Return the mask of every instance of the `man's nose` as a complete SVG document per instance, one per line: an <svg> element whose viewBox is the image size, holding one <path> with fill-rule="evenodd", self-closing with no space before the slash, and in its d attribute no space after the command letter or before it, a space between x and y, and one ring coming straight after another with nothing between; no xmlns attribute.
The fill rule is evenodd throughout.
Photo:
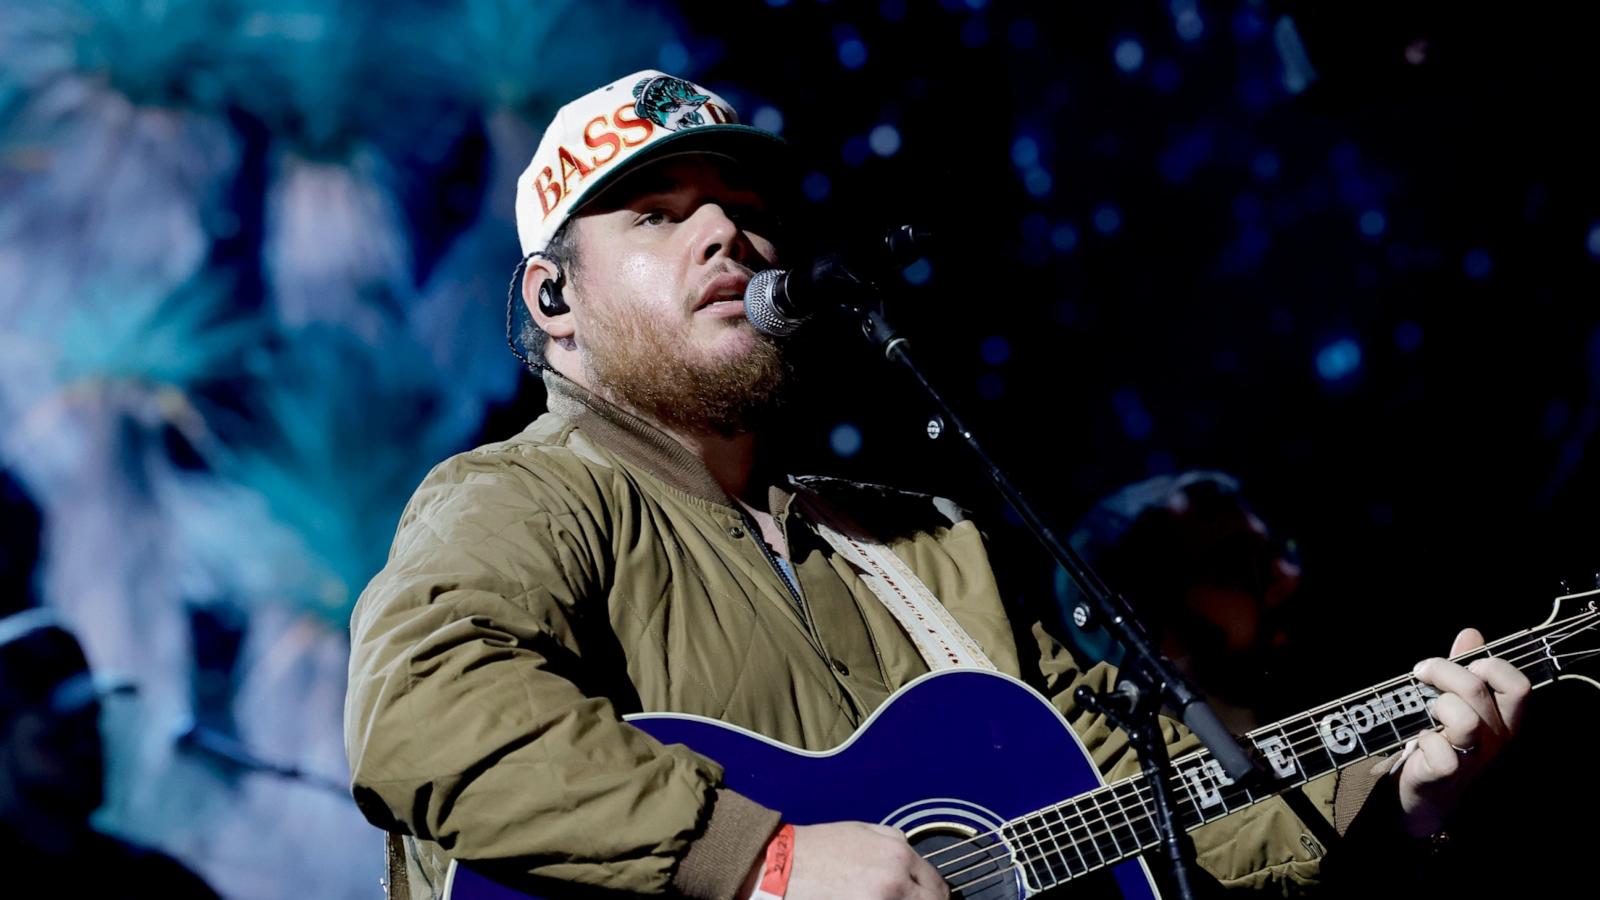
<svg viewBox="0 0 1600 900"><path fill-rule="evenodd" d="M720 253L743 263L748 251L748 244L739 227L718 203L704 203L697 209L691 218L694 252L697 263L709 262Z"/></svg>

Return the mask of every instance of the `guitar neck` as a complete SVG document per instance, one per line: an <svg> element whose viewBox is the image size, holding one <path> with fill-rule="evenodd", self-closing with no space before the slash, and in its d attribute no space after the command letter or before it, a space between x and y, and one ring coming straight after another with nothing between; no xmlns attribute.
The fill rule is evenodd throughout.
<svg viewBox="0 0 1600 900"><path fill-rule="evenodd" d="M1269 777L1249 787L1234 782L1205 749L1172 760L1176 773L1168 782L1177 804L1177 821L1187 832L1353 763L1397 749L1421 731L1439 727L1430 702L1439 692L1408 673L1246 734L1244 739L1254 746ZM1153 793L1142 773L1012 820L1001 829L1031 885L1042 890L1132 857L1160 844L1152 807ZM1571 635L1594 630L1600 616L1591 605L1587 612L1505 638L1454 659L1461 664L1492 655L1514 664L1539 688L1559 678L1563 665L1560 644Z"/></svg>

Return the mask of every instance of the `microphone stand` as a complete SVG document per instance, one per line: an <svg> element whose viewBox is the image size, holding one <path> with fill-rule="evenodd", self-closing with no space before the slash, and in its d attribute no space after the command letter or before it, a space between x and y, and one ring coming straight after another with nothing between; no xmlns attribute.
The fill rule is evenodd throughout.
<svg viewBox="0 0 1600 900"><path fill-rule="evenodd" d="M1188 872L1195 853L1186 831L1181 828L1169 778L1177 779L1162 736L1157 713L1164 702L1175 710L1235 782L1249 785L1262 774L1249 755L1202 697L1158 650L1125 598L1113 591L1067 543L1061 541L994 460L913 359L907 342L884 318L867 283L859 283L859 290L840 290L839 313L857 321L864 337L890 361L903 367L926 392L946 422L978 458L996 488L1042 544L1071 577L1098 616L1128 653L1114 690L1101 694L1082 687L1074 695L1078 702L1104 715L1129 735L1155 799L1155 817L1179 897L1194 898Z"/></svg>

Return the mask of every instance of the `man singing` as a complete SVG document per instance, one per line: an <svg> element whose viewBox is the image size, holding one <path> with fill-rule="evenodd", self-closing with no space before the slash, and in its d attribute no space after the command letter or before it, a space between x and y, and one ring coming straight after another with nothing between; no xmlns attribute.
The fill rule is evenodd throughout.
<svg viewBox="0 0 1600 900"><path fill-rule="evenodd" d="M780 264L792 168L779 138L740 124L732 106L700 85L649 70L602 87L560 109L518 184L517 217L524 258L512 308L518 345L546 383L549 411L513 438L451 457L429 473L403 514L388 563L363 594L354 613L346 730L356 798L368 819L392 834L391 880L415 897L439 896L450 860L462 860L524 890L552 895L584 888L729 900L775 889L761 874L777 842L792 850L792 867L775 892L789 898L946 898L948 886L896 829L843 821L789 829L776 811L724 787L720 765L679 745L664 746L620 719L638 711L697 713L812 751L837 747L895 690L931 670L929 648L911 635L836 540L839 521L904 564L952 624L949 653L1037 685L1073 725L1103 772L1118 778L1138 770L1125 736L1071 701L1077 684L1108 687L1114 674L1104 665L1086 672L1037 624L1023 648L998 594L979 529L948 501L884 487L782 473L769 438L789 377L783 344L759 334L745 319L741 296L752 273ZM1505 662L1464 668L1432 658L1418 674L1444 692L1435 709L1444 732L1428 732L1394 778L1329 789L1326 811L1367 804L1371 833L1422 838L1438 831L1459 790L1515 729L1529 682ZM1271 800L1194 833L1202 863L1226 886L1296 888L1318 882L1323 848L1282 801ZM1175 726L1168 729L1175 753L1197 745ZM1482 640L1464 632L1455 653Z"/></svg>

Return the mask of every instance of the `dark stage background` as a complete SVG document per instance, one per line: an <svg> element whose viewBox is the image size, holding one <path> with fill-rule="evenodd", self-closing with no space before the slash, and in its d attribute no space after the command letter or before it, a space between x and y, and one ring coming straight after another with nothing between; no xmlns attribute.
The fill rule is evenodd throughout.
<svg viewBox="0 0 1600 900"><path fill-rule="evenodd" d="M1295 541L1303 567L1296 672L1306 706L1402 671L1472 624L1493 638L1542 622L1556 594L1593 588L1600 565L1591 513L1600 479L1591 451L1600 425L1600 144L1594 136L1596 14L1578 5L1191 2L1020 4L978 0L724 3L303 3L3 3L0 14L0 399L7 609L50 605L83 633L94 664L141 681L139 706L108 725L117 754L105 824L179 854L233 896L370 896L378 843L338 793L251 773L178 748L173 736L197 720L277 761L341 780L344 625L359 589L381 563L401 506L426 469L449 453L510 435L542 410L542 390L505 351L500 315L516 254L511 185L557 105L624 72L656 66L703 83L793 143L806 164L803 190L821 242L912 221L934 230L940 244L889 283L888 309L993 453L1063 531L1120 485L1189 468L1228 471L1272 530ZM953 496L983 523L1008 592L1022 610L1054 611L1060 589L1052 567L956 444L925 437L926 408L901 376L846 334L811 339L806 394L785 431L812 469ZM1481 821L1465 826L1465 850L1522 861L1575 854L1584 835L1547 826L1559 795L1588 805L1595 697L1565 684L1536 696L1527 742L1486 790L1476 818L1519 823L1509 846L1492 852ZM1467 885L1527 885L1476 866ZM1560 862L1537 883L1564 884Z"/></svg>

